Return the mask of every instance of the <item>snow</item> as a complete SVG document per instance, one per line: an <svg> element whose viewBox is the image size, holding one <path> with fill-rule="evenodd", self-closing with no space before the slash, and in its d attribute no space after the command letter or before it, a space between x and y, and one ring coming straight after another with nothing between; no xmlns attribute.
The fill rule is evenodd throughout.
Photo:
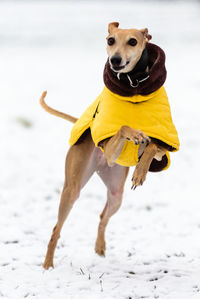
<svg viewBox="0 0 200 299"><path fill-rule="evenodd" d="M0 83L0 117L1 121L0 132L1 148L0 163L1 167L0 190L1 215L0 220L0 297L12 299L31 298L37 299L72 298L96 299L127 298L195 299L200 297L200 229L199 162L200 140L199 105L200 84L199 69L200 33L199 2L106 1L97 2L73 1L0 1ZM181 144L180 151L171 155L172 161L170 169L165 172L157 174L149 174L144 185L134 191L130 190L132 169L126 183L123 204L121 208L108 224L106 236L107 244L107 258L101 258L94 253L94 246L100 214L104 206L106 198L106 189L96 174L83 190L64 226L55 256L55 268L44 272L42 264L52 229L56 221L59 199L64 177L64 161L68 147L68 139L72 125L60 119L52 117L40 108L38 100L43 90L48 90L47 101L49 105L78 117L103 88L102 73L106 58L105 43L108 22L117 20L125 27L148 28L153 37L153 42L161 46L166 52L168 76L166 86L170 100L173 118L179 133Z"/></svg>

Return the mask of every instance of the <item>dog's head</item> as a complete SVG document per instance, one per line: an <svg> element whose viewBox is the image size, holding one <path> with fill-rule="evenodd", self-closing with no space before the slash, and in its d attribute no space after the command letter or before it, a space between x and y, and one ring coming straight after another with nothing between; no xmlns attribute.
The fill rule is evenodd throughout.
<svg viewBox="0 0 200 299"><path fill-rule="evenodd" d="M108 30L109 34L107 38L107 51L111 68L114 72L125 73L130 72L135 66L139 60L146 45L151 38L151 35L148 34L148 30L147 28L139 30L135 29L118 29L119 23L117 22L113 22L108 25Z"/></svg>

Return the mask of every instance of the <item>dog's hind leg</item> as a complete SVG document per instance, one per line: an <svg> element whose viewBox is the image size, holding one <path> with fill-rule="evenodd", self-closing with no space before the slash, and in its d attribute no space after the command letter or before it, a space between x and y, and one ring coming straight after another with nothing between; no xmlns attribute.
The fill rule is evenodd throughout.
<svg viewBox="0 0 200 299"><path fill-rule="evenodd" d="M107 201L105 206L100 216L100 222L98 228L98 233L96 241L95 248L96 253L100 255L100 256L104 256L105 254L106 243L105 242L105 230L108 222L110 218L113 214L117 212L121 205L124 186L125 180L126 180L129 168L125 167L116 164L112 167L105 166L104 168L97 171L98 174L101 178L107 187Z"/></svg>
<svg viewBox="0 0 200 299"><path fill-rule="evenodd" d="M95 148L92 140L90 134L89 134L82 143L75 145L70 148L66 158L65 171L65 181L62 193L61 198L58 215L58 220L56 225L53 230L51 238L49 242L46 257L43 266L46 269L53 266L53 261L54 253L60 234L63 224L69 213L74 203L79 196L81 188L84 186L94 172L96 166L94 160L94 156Z"/></svg>

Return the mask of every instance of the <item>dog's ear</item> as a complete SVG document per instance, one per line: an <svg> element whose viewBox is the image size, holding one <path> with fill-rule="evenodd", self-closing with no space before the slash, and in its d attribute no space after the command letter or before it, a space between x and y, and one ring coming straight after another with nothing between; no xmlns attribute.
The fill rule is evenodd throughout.
<svg viewBox="0 0 200 299"><path fill-rule="evenodd" d="M112 33L113 29L114 29L118 28L119 24L118 22L111 22L113 23L109 23L108 26L108 30L109 34Z"/></svg>
<svg viewBox="0 0 200 299"><path fill-rule="evenodd" d="M148 33L148 29L146 28L140 30L141 32L144 36L146 42L149 42L147 41L151 40L152 36Z"/></svg>

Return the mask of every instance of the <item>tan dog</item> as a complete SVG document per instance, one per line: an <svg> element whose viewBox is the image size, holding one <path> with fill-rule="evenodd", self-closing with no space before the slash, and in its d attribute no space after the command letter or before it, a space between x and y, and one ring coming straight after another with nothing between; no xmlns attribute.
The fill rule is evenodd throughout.
<svg viewBox="0 0 200 299"><path fill-rule="evenodd" d="M70 147L66 158L65 175L65 180L60 203L57 223L54 227L43 266L46 269L53 266L53 259L56 246L63 225L74 203L79 196L80 191L87 182L94 172L97 172L107 187L107 201L103 211L100 216L100 220L95 248L96 253L101 256L105 256L105 238L104 238L106 226L110 218L119 208L121 204L124 185L128 172L129 168L115 163L115 161L120 154L126 140L131 140L136 144L140 144L139 155L141 158L135 169L132 180L134 188L143 183L153 158L161 159L166 150L156 144L152 143L149 137L142 132L127 126L122 126L116 135L104 141L102 145L104 153L97 147L95 146L88 129L81 137L81 141ZM128 30L124 29L118 29L118 23L111 23L108 27L109 35L107 39L108 44L107 49L110 65L113 70L126 73L134 68L141 56L146 44L151 37L148 33L147 29L140 30L132 29ZM71 116L55 110L46 105L44 101L47 92L44 92L40 100L42 107L48 112L72 122L76 122L77 119Z"/></svg>

